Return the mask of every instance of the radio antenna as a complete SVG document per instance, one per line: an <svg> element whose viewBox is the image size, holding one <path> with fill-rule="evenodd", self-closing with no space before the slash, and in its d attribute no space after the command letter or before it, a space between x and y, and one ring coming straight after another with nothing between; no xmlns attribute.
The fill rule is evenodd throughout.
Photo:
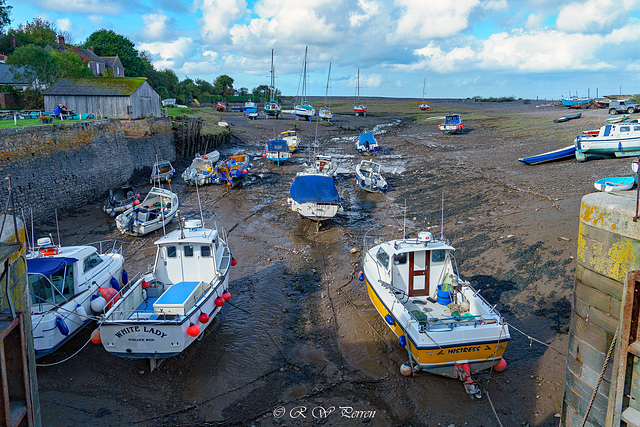
<svg viewBox="0 0 640 427"><path fill-rule="evenodd" d="M444 191L442 194L442 202L441 221L441 239L445 238L444 237L444 215Z"/></svg>
<svg viewBox="0 0 640 427"><path fill-rule="evenodd" d="M407 210L406 205L406 198L404 202L403 215L403 240L406 239L406 214Z"/></svg>

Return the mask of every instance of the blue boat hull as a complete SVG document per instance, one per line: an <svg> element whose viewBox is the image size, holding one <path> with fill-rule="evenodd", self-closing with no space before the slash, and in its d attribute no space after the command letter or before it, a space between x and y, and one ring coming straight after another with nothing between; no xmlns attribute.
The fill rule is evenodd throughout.
<svg viewBox="0 0 640 427"><path fill-rule="evenodd" d="M526 158L524 158L518 160L526 164L531 165L554 161L563 159L568 158L573 158L575 154L576 149L575 145L572 145L556 150L550 152L544 153Z"/></svg>

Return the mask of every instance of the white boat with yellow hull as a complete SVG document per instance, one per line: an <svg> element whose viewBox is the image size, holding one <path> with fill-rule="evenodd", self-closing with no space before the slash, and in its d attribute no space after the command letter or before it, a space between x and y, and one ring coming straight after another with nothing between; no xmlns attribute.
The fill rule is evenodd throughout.
<svg viewBox="0 0 640 427"><path fill-rule="evenodd" d="M508 326L500 315L468 283L461 280L456 270L453 255L454 248L444 239L435 239L430 232L420 232L417 238L392 240L375 245L365 253L360 278L366 282L368 294L376 309L399 339L399 345L407 348L413 373L420 370L449 377L460 377L461 370L471 373L490 368L500 362L510 337ZM436 300L431 295L438 295Z"/></svg>
<svg viewBox="0 0 640 427"><path fill-rule="evenodd" d="M201 336L231 295L228 291L229 267L235 264L221 226L214 229L204 228L200 220L185 221L184 226L168 234L155 242L157 246L155 266L151 272L121 290L122 296L106 314L99 328L101 342L107 351L117 356L129 358L148 358L151 362L151 369L155 368L157 359L164 359L178 355Z"/></svg>

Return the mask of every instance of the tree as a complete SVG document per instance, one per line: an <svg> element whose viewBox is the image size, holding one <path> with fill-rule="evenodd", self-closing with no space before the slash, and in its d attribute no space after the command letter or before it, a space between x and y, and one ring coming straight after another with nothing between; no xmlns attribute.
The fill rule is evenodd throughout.
<svg viewBox="0 0 640 427"><path fill-rule="evenodd" d="M12 55L8 57L7 64L12 65L12 70L17 78L24 79L29 82L30 86L38 90L42 87L48 87L61 77L61 72L58 61L48 51L41 47L33 45L17 47Z"/></svg>
<svg viewBox="0 0 640 427"><path fill-rule="evenodd" d="M27 44L33 44L37 46L43 47L49 44L57 44L57 38L58 30L54 24L42 19L43 18L36 17L32 22L28 22L23 25L21 24L15 32L16 42L16 46L23 46Z"/></svg>
<svg viewBox="0 0 640 427"><path fill-rule="evenodd" d="M87 66L87 62L83 60L80 56L71 50L66 50L59 52L55 50L50 52L51 55L59 66L61 77L94 77L91 69Z"/></svg>
<svg viewBox="0 0 640 427"><path fill-rule="evenodd" d="M258 98L261 99L267 99L270 91L269 86L265 85L261 85L253 89L252 94L253 96Z"/></svg>
<svg viewBox="0 0 640 427"><path fill-rule="evenodd" d="M216 78L214 85L215 90L215 94L225 96L233 96L235 92L233 88L233 84L234 80L227 75L221 75Z"/></svg>
<svg viewBox="0 0 640 427"><path fill-rule="evenodd" d="M10 18L9 16L12 8L13 7L9 5L5 5L5 0L0 0L0 32L4 32L4 28L8 26L11 22Z"/></svg>
<svg viewBox="0 0 640 427"><path fill-rule="evenodd" d="M248 96L249 94L248 88L244 87L243 87L238 90L238 95L243 96Z"/></svg>
<svg viewBox="0 0 640 427"><path fill-rule="evenodd" d="M146 77L148 71L144 61L139 55L139 53L135 48L135 44L126 37L118 34L111 30L100 29L91 34L83 44L85 48L93 47L95 55L102 56L119 56L120 59L125 69L125 75L131 77Z"/></svg>

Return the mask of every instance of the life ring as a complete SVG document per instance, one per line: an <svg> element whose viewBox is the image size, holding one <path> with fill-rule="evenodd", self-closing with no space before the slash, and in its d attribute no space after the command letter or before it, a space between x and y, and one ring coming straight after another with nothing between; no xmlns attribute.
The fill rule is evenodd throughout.
<svg viewBox="0 0 640 427"><path fill-rule="evenodd" d="M46 249L42 249L38 252L42 255L48 256L57 255L59 252L57 248L44 248Z"/></svg>

